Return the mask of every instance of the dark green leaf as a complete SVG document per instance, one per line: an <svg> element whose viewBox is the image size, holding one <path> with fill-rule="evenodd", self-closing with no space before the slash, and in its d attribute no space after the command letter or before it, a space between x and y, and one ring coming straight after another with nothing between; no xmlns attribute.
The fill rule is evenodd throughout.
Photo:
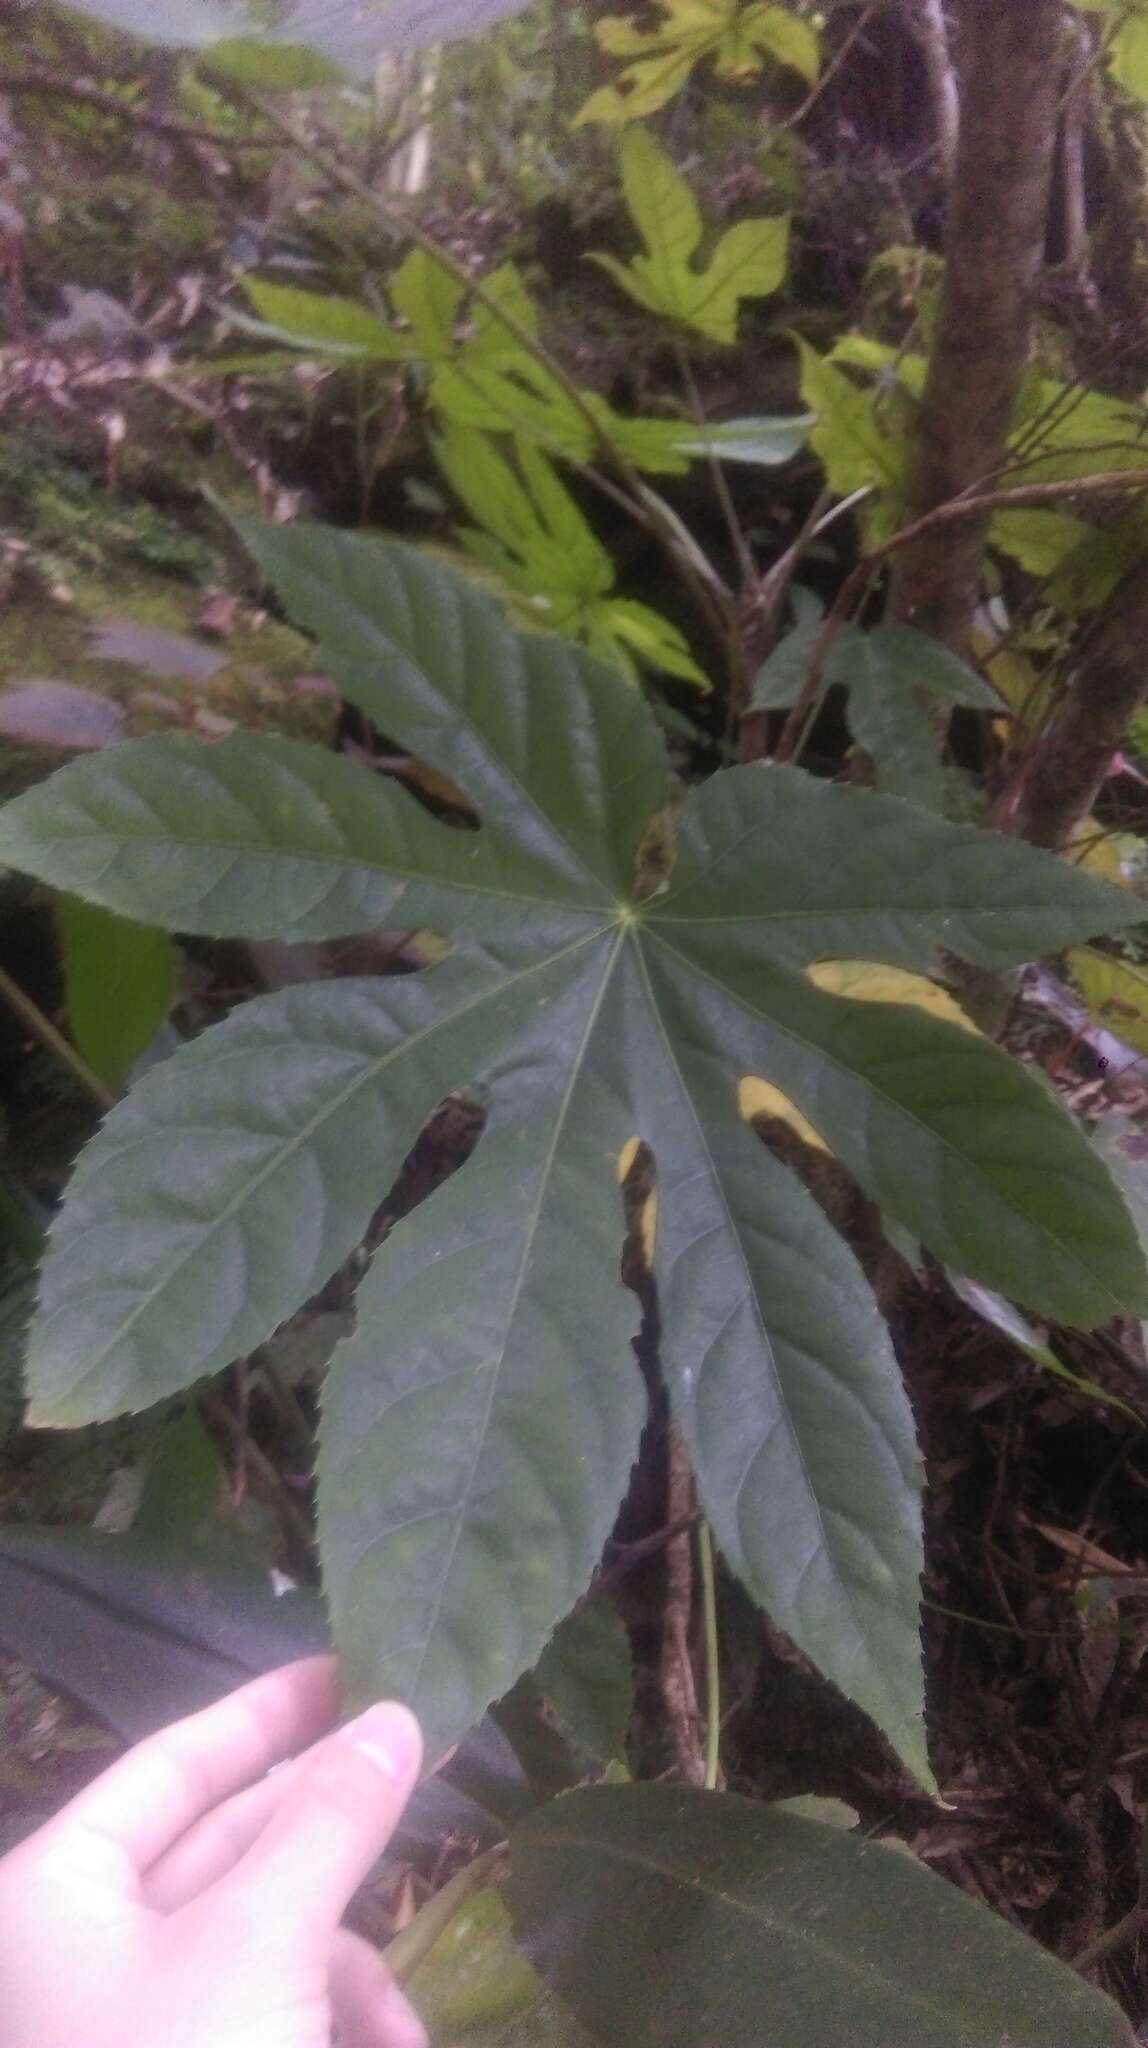
<svg viewBox="0 0 1148 2048"><path fill-rule="evenodd" d="M218 1550L174 1550L171 1544L138 1535L112 1536L85 1530L10 1526L0 1531L0 1647L75 1699L127 1740L136 1740L233 1690L250 1677L328 1648L327 1622L318 1596ZM399 1853L438 1853L447 1834L493 1848L536 1802L510 1745L489 1719L469 1734L445 1769L418 1786L394 1842Z"/></svg>
<svg viewBox="0 0 1148 2048"><path fill-rule="evenodd" d="M432 1758L510 1686L586 1588L628 1482L645 1411L644 1383L627 1350L639 1313L632 1295L601 1285L617 1255L620 1214L612 1165L629 1132L624 1070L595 1035L616 939L573 955L563 982L541 981L516 1063L490 1078L485 1131L473 1160L389 1237L359 1293L357 1333L335 1354L324 1402L320 1530L326 1589L354 1697L400 1692L418 1711ZM594 1342L586 1342L585 1302L598 1289Z"/></svg>
<svg viewBox="0 0 1148 2048"><path fill-rule="evenodd" d="M276 1596L270 1573L222 1554L178 1553L152 1539L64 1529L6 1527L0 1531L0 1646L89 1708L127 1739L136 1739L220 1697L257 1672L326 1648L327 1634L321 1603L313 1592L290 1589Z"/></svg>
<svg viewBox="0 0 1148 2048"><path fill-rule="evenodd" d="M1136 1235L1106 1176L1065 1109L1019 1065L986 1039L904 1005L855 1000L825 993L796 977L724 954L694 929L683 947L652 955L657 1001L685 1044L720 1029L723 1048L751 1072L755 1059L876 1201L947 1263L1053 1319L1090 1327L1148 1299Z"/></svg>
<svg viewBox="0 0 1148 2048"><path fill-rule="evenodd" d="M487 599L420 556L340 534L260 526L252 543L297 620L321 637L324 664L378 727L461 786L482 820L479 832L449 832L396 793L304 749L118 749L112 820L85 807L97 764L81 764L8 811L0 854L94 893L115 885L122 909L235 930L273 915L294 934L414 913L462 936L456 955L416 977L300 987L242 1010L140 1083L85 1154L54 1231L29 1369L39 1421L105 1417L169 1393L259 1344L354 1251L426 1116L448 1094L476 1093L488 1117L473 1159L388 1238L363 1289L357 1331L331 1362L324 1407L320 1520L328 1588L354 1690L400 1687L417 1698L441 1747L530 1664L585 1588L626 1482L642 1414L642 1386L628 1347L637 1309L618 1284L618 1162L636 1135L651 1145L660 1186L657 1243L669 1386L727 1562L828 1676L872 1712L915 1770L926 1777L916 1608L920 1553L916 1441L887 1337L854 1259L792 1175L766 1154L738 1117L739 1082L758 1075L785 1091L891 1215L979 1280L1084 1320L1145 1299L1144 1267L1125 1208L1065 1115L992 1046L921 1013L826 992L801 970L838 959L926 969L949 951L995 966L1135 921L1143 906L1034 850L787 769L746 768L718 776L685 803L669 885L652 891L652 848L670 845L664 756L650 714L619 676L557 640L519 639Z"/></svg>
<svg viewBox="0 0 1148 2048"><path fill-rule="evenodd" d="M1117 2008L1070 1969L936 1875L874 1842L729 1795L650 1786L588 1788L555 1801L518 1828L513 1839L509 1901L516 1931L538 1969L599 2039L638 2048L713 2048L718 2042L751 2048L842 2042L856 2048L1131 2048L1132 2032Z"/></svg>
<svg viewBox="0 0 1148 2048"><path fill-rule="evenodd" d="M788 709L796 702L808 675L823 628L823 620L815 618L800 624L783 637L758 672L754 682L752 702L756 709ZM847 623L837 632L828 649L822 680L822 690L848 682L850 661L855 643L863 637L859 628Z"/></svg>
<svg viewBox="0 0 1148 2048"><path fill-rule="evenodd" d="M665 800L666 766L656 726L638 694L620 687L615 674L553 640L515 635L491 599L408 549L387 547L322 528L290 529L241 520L237 528L298 625L317 636L324 661L343 692L383 729L399 733L407 747L454 779L475 802L486 825L502 825L529 859L540 849L547 862L585 891L589 876L623 896L632 884L637 851L650 816ZM561 704L562 746L554 745L556 705Z"/></svg>
<svg viewBox="0 0 1148 2048"><path fill-rule="evenodd" d="M765 1150L737 1115L726 1047L717 1059L708 1017L701 1034L652 948L628 1004L642 1133L654 1147L659 1191L655 1271L663 1320L662 1353L675 1413L687 1438L707 1513L731 1568L822 1669L875 1717L919 1777L929 1779L919 1672L920 1474L913 1424L884 1322L853 1255L798 1180Z"/></svg>
<svg viewBox="0 0 1148 2048"><path fill-rule="evenodd" d="M1143 903L1027 846L977 827L948 825L894 799L814 781L797 770L757 764L727 771L692 792L683 817L670 893L654 905L658 927L678 942L710 944L719 936L735 957L746 958L759 947L775 960L801 967L823 959L867 959L929 973L946 952L990 968L1020 964L1062 948L1090 931L1126 929L1143 921Z"/></svg>
<svg viewBox="0 0 1148 2048"><path fill-rule="evenodd" d="M107 909L179 930L221 937L312 939L345 936L399 921L410 926L444 920L473 934L506 930L514 913L546 912L554 901L601 903L603 893L560 848L508 849L497 832L451 832L431 819L401 787L318 747L273 737L237 734L210 746L186 734L133 742L72 763L0 811L0 859Z"/></svg>
<svg viewBox="0 0 1148 2048"><path fill-rule="evenodd" d="M625 1759L629 1727L634 1705L634 1681L629 1636L610 1597L598 1593L562 1622L543 1652L534 1675L539 1688L567 1734L591 1756L602 1762Z"/></svg>
<svg viewBox="0 0 1148 2048"><path fill-rule="evenodd" d="M790 461L803 444L814 422L811 414L792 417L753 417L725 420L708 426L703 436L684 437L676 444L682 452L695 456L717 455L721 460L759 467L775 467Z"/></svg>
<svg viewBox="0 0 1148 2048"><path fill-rule="evenodd" d="M536 1020L577 969L583 947L532 970L510 970L486 955L460 958L413 977L303 985L251 1003L143 1077L83 1154L51 1236L28 1367L36 1426L67 1426L143 1408L253 1349L326 1280L355 1247L426 1117L450 1090L507 1067L503 1048Z"/></svg>

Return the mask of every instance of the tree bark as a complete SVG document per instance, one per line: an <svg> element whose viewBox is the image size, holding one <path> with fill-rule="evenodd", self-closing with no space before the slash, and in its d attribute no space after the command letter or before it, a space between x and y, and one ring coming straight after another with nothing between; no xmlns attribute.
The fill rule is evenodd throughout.
<svg viewBox="0 0 1148 2048"><path fill-rule="evenodd" d="M959 137L960 115L959 90L951 56L944 0L911 0L910 18L921 50L933 103L938 155L947 181L951 181L955 172Z"/></svg>
<svg viewBox="0 0 1148 2048"><path fill-rule="evenodd" d="M1043 260L1062 81L1063 0L964 0L963 47L966 54L959 143L945 235L945 277L908 487L907 523L969 490L991 486L1005 457L1011 420L1029 354L1037 284ZM963 652L967 647L979 590L989 515L926 531L899 555L889 601L893 618L916 625Z"/></svg>
<svg viewBox="0 0 1148 2048"><path fill-rule="evenodd" d="M1078 822L1090 813L1100 788L1110 772L1112 759L1125 742L1132 718L1148 696L1148 558L1144 558L1126 575L1083 643L1077 664L1035 748L1011 815L1000 820L1010 830L1043 847L1058 850L1068 843Z"/></svg>

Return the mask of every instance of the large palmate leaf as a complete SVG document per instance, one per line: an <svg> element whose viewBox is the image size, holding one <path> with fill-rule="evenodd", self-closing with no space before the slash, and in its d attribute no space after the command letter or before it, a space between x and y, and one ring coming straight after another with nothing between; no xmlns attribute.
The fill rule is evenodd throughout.
<svg viewBox="0 0 1148 2048"><path fill-rule="evenodd" d="M367 716L466 792L482 823L471 832L439 825L402 789L300 744L239 736L208 747L185 736L126 745L71 765L0 813L0 858L116 910L193 932L317 937L410 920L451 933L456 947L441 964L408 978L303 985L251 1003L140 1081L84 1154L52 1235L28 1370L39 1424L109 1416L154 1400L259 1344L353 1251L427 1115L452 1091L480 1098L486 1127L469 1162L390 1236L360 1291L357 1329L332 1360L324 1400L319 1513L327 1595L355 1691L403 1690L443 1748L526 1668L587 1585L637 1448L645 1401L628 1345L638 1311L618 1282L618 1161L638 1134L652 1147L660 1190L656 1256L667 1377L709 1516L732 1569L828 1675L875 1716L916 1771L925 1773L916 1615L920 1542L916 1440L887 1334L854 1258L796 1178L761 1147L738 1110L745 1076L774 1085L884 1209L954 1268L1058 1321L1089 1323L1148 1305L1148 1284L1131 1221L1101 1162L1049 1095L989 1042L926 1009L863 998L859 960L929 975L947 952L999 967L1136 921L1143 906L1044 854L899 802L761 765L727 771L687 796L668 882L658 880L668 797L663 747L642 698L565 641L517 636L487 597L416 553L333 532L247 524L243 534L295 623L318 638L325 668Z"/></svg>
<svg viewBox="0 0 1148 2048"><path fill-rule="evenodd" d="M321 74L309 69L279 68L276 60L287 51L315 51L330 64L357 77L367 76L383 50L412 50L473 35L522 10L528 0L360 0L352 7L343 0L287 0L270 21L264 9L235 0L68 0L71 5L110 26L161 44L219 53L227 60L237 56L247 81L269 88L312 85Z"/></svg>
<svg viewBox="0 0 1148 2048"><path fill-rule="evenodd" d="M522 1823L512 1838L508 1899L517 1934L535 1965L597 2039L638 2048L710 2048L722 2041L749 2048L846 2042L855 2048L1086 2048L1132 2048L1132 2032L1118 2008L1062 1963L912 1859L838 1828L729 1795L638 1785L588 1788L553 1802Z"/></svg>
<svg viewBox="0 0 1148 2048"><path fill-rule="evenodd" d="M742 221L722 234L703 269L696 261L704 225L692 188L646 127L628 129L619 151L626 204L646 248L626 265L606 253L592 257L642 307L719 342L734 343L742 299L774 293L784 280L790 224L787 217Z"/></svg>

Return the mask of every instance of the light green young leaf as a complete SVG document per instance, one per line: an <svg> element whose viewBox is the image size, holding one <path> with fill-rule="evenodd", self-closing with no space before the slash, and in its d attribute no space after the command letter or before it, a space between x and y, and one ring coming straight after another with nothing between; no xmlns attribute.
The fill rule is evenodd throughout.
<svg viewBox="0 0 1148 2048"><path fill-rule="evenodd" d="M57 901L56 914L61 947L67 1017L72 1040L97 1074L111 1087L117 1089L167 1018L176 994L178 958L166 934L127 920L67 893Z"/></svg>
<svg viewBox="0 0 1148 2048"><path fill-rule="evenodd" d="M887 1335L857 1263L798 1181L763 1149L738 1115L741 1079L762 1074L789 1096L873 1196L943 1257L1061 1321L1148 1309L1148 1279L1128 1214L1086 1143L1046 1093L993 1047L924 1014L826 992L804 969L856 958L927 970L942 950L1000 965L1135 922L1143 906L1037 851L787 769L745 768L721 774L686 800L670 888L648 899L636 889L640 850L667 805L664 752L643 699L562 640L516 637L488 599L414 553L339 533L248 524L244 536L296 622L319 636L322 666L373 721L453 780L476 808L482 829L452 832L369 779L324 781L308 750L249 739L242 776L220 746L182 757L158 800L172 742L113 749L95 807L78 763L1 814L0 857L35 872L64 856L73 886L155 916L169 903L235 930L272 893L272 854L304 840L277 903L329 930L402 910L462 938L445 963L413 977L302 986L243 1008L139 1082L84 1155L54 1227L28 1372L40 1422L104 1418L158 1399L262 1343L353 1252L426 1117L446 1095L473 1093L488 1117L472 1160L388 1238L361 1293L356 1333L332 1360L325 1397L320 1512L324 1569L344 1661L359 1694L398 1684L418 1701L442 1747L538 1656L555 1623L584 1591L637 1444L644 1394L629 1348L636 1307L617 1282L617 1160L637 1134L652 1146L660 1189L657 1252L671 1402L688 1438L704 1504L732 1569L827 1675L875 1717L913 1769L926 1778L916 1606L920 1553L917 1445Z"/></svg>
<svg viewBox="0 0 1148 2048"><path fill-rule="evenodd" d="M507 1897L516 1932L546 1979L598 2039L640 2048L732 2042L743 2048L848 2042L851 2048L1029 2048L1132 2048L1132 2031L1117 2007L1066 1965L916 1861L856 1835L732 1795L655 1785L588 1787L552 1802L514 1830Z"/></svg>
<svg viewBox="0 0 1148 2048"><path fill-rule="evenodd" d="M516 443L517 474L484 432L454 427L435 442L435 458L459 497L484 530L464 529L461 537L467 549L538 614L538 623L581 640L599 659L620 664L629 675L635 673L629 650L644 664L708 688L708 680L692 659L683 636L671 623L646 606L614 597L615 565L545 456L525 439Z"/></svg>
<svg viewBox="0 0 1148 2048"><path fill-rule="evenodd" d="M1050 576L1067 561L1089 536L1090 530L1086 523L1067 514L1047 509L1029 509L997 512L990 527L990 542L999 551L1017 562L1027 573L1040 577Z"/></svg>
<svg viewBox="0 0 1148 2048"><path fill-rule="evenodd" d="M759 467L776 467L790 461L805 442L814 423L813 414L791 417L756 417L721 421L708 425L704 435L681 438L677 444L681 452L693 456L718 456L721 460Z"/></svg>
<svg viewBox="0 0 1148 2048"><path fill-rule="evenodd" d="M872 489L876 494L867 515L867 527L874 541L887 536L899 524L907 475L909 444L907 436L890 432L878 420L873 393L859 387L827 357L820 356L808 343L797 337L801 368L801 397L819 421L809 436L809 443L822 462L830 488L838 497L846 497L859 490Z"/></svg>
<svg viewBox="0 0 1148 2048"><path fill-rule="evenodd" d="M302 351L361 360L402 360L408 352L402 336L364 306L354 300L248 279L244 287L259 319L256 330L270 339L289 341Z"/></svg>
<svg viewBox="0 0 1148 2048"><path fill-rule="evenodd" d="M1069 969L1093 1016L1126 1044L1141 1053L1148 1054L1148 968L1141 964L1091 948L1073 949L1068 956Z"/></svg>
<svg viewBox="0 0 1148 2048"><path fill-rule="evenodd" d="M584 463L602 451L595 423L642 469L653 473L685 475L691 458L680 446L684 434L680 421L632 418L617 414L598 393L581 392L577 403L563 381L530 353L489 306L471 298L462 283L424 251L416 248L406 258L390 284L391 308L410 333L409 352L428 366L428 400L445 428L509 434L535 441L553 455ZM483 281L484 293L499 304L527 334L537 334L538 313L516 266L505 264Z"/></svg>
<svg viewBox="0 0 1148 2048"><path fill-rule="evenodd" d="M213 44L199 56L198 71L211 82L235 83L265 92L292 92L339 83L339 71L326 56L301 44L270 44L263 36L230 36Z"/></svg>
<svg viewBox="0 0 1148 2048"><path fill-rule="evenodd" d="M1038 1367L1085 1397L1121 1411L1138 1425L1141 1420L1130 1407L1094 1382L1075 1373L1060 1360L1029 1321L1001 1294L983 1287L950 1270L945 1275L953 1292L982 1319L1018 1348Z"/></svg>
<svg viewBox="0 0 1148 2048"><path fill-rule="evenodd" d="M604 623L616 656L625 663L625 649L631 649L643 666L675 677L708 692L712 686L708 677L691 655L684 635L663 615L634 600L611 598L605 608Z"/></svg>
<svg viewBox="0 0 1148 2048"><path fill-rule="evenodd" d="M609 255L592 256L643 307L718 342L735 342L742 299L772 295L784 280L788 247L788 217L741 222L722 234L704 270L695 264L703 234L702 218L689 184L648 130L640 126L628 130L620 146L622 181L628 209L647 251L626 265Z"/></svg>
<svg viewBox="0 0 1148 2048"><path fill-rule="evenodd" d="M685 83L695 66L708 61L721 81L743 82L760 72L765 55L798 72L811 84L817 79L821 50L815 28L787 8L757 0L745 6L742 0L656 0L662 19L651 28L639 27L625 17L606 16L595 24L596 39L607 54L630 60L616 81L599 89L581 109L575 125L598 122L616 125L649 116L669 101Z"/></svg>

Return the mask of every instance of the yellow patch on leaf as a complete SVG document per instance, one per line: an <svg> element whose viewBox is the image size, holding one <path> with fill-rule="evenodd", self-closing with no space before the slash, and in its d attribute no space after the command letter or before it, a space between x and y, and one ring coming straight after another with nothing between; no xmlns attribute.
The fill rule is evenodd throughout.
<svg viewBox="0 0 1148 2048"><path fill-rule="evenodd" d="M654 1188L647 1197L642 1207L639 1224L644 1258L647 1266L652 1268L655 1253L658 1215L658 1193ZM638 1158L642 1142L638 1137L631 1137L622 1148L618 1156L616 1170L619 1185L623 1185L629 1177Z"/></svg>
<svg viewBox="0 0 1148 2048"><path fill-rule="evenodd" d="M854 1000L890 1003L914 1007L975 1035L980 1035L978 1028L947 991L929 978L899 969L861 961L831 961L816 964L807 969L808 979L825 992Z"/></svg>
<svg viewBox="0 0 1148 2048"><path fill-rule="evenodd" d="M779 1090L761 1078L746 1075L738 1084L738 1112L745 1121L750 1122L758 1116L783 1121L804 1143L827 1154L829 1149L819 1134L799 1109Z"/></svg>

